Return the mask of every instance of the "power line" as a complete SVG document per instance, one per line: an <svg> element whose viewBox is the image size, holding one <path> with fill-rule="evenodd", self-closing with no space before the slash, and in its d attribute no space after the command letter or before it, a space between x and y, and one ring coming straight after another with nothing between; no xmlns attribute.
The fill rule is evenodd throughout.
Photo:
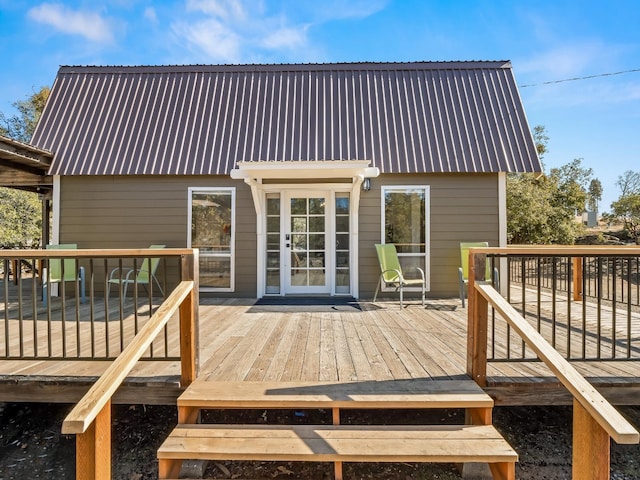
<svg viewBox="0 0 640 480"><path fill-rule="evenodd" d="M629 73L640 72L640 69L631 69L627 70L614 72L591 75L587 76L577 77L559 80L549 81L534 84L530 84L520 85L520 88L532 87L537 86L544 85L561 83L573 81L583 80L609 76L619 75Z"/></svg>

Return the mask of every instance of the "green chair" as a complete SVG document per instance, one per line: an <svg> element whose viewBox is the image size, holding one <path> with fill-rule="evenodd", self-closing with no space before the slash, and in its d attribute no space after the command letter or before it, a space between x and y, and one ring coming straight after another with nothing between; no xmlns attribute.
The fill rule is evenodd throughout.
<svg viewBox="0 0 640 480"><path fill-rule="evenodd" d="M422 305L425 306L426 287L426 283L424 270L418 267L417 268L422 278L412 279L407 279L404 275L399 260L396 248L394 244L376 244L375 246L380 266L381 272L373 299L374 303L383 283L388 286L393 286L399 292L400 300L400 307L403 308L403 292L406 287L420 287L422 296Z"/></svg>
<svg viewBox="0 0 640 480"><path fill-rule="evenodd" d="M461 266L458 270L459 272L459 279L460 295L463 309L465 306L465 302L468 286L469 264L469 248L485 248L489 246L488 242L460 242ZM486 261L485 281L491 281L491 267L490 262ZM497 285L498 277L498 270L494 268L494 284Z"/></svg>
<svg viewBox="0 0 640 480"><path fill-rule="evenodd" d="M80 287L81 303L85 303L85 276L84 267L77 267L77 260L72 258L66 259L49 259L48 264L48 268L43 269L43 289L42 294L43 304L46 308L47 303L48 291L50 284L55 283L62 283L64 288L64 282L80 282ZM77 244L61 244L59 245L47 245L46 250L73 250L77 249Z"/></svg>
<svg viewBox="0 0 640 480"><path fill-rule="evenodd" d="M136 285L140 284L145 286L145 289L153 280L164 297L164 292L155 274L160 262L160 258L153 258L145 257L141 265L135 269L131 268L122 269L118 267L112 270L107 281L107 298L109 297L111 285L118 285L122 290L122 298L126 298L127 288L130 283ZM160 249L165 248L165 245L151 245L148 249Z"/></svg>

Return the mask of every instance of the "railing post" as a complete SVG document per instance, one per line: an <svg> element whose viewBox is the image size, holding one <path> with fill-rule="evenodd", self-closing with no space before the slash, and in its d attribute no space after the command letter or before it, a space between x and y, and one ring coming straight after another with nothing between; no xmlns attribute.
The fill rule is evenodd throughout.
<svg viewBox="0 0 640 480"><path fill-rule="evenodd" d="M581 300L583 293L582 288L583 280L582 257L572 257L572 261L573 265L572 274L573 300L577 301Z"/></svg>
<svg viewBox="0 0 640 480"><path fill-rule="evenodd" d="M199 367L199 337L198 333L199 317L199 284L198 280L199 262L199 253L197 248L192 255L183 255L181 259L181 280L190 280L194 282L194 288L181 304L179 309L180 327L181 383L181 387L186 387L196 379Z"/></svg>
<svg viewBox="0 0 640 480"><path fill-rule="evenodd" d="M85 432L77 435L76 442L76 480L111 480L111 401L108 401Z"/></svg>
<svg viewBox="0 0 640 480"><path fill-rule="evenodd" d="M475 281L484 281L486 269L486 254L473 254L471 249L469 255L468 300L467 368L467 373L480 387L486 387L487 355L488 306L487 300L475 290Z"/></svg>
<svg viewBox="0 0 640 480"><path fill-rule="evenodd" d="M574 397L573 404L573 431L572 478L576 480L605 480L610 478L610 438L608 434L598 423L582 406Z"/></svg>

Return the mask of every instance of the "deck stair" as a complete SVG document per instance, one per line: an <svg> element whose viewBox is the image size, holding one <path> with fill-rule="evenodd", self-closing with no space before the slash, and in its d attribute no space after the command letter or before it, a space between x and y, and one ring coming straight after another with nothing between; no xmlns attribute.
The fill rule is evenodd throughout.
<svg viewBox="0 0 640 480"><path fill-rule="evenodd" d="M471 380L429 380L415 379L375 382L334 383L310 382L213 382L197 379L178 399L178 425L158 450L159 479L178 478L182 460L238 460L334 462L336 480L342 480L342 462L399 462L462 463L473 462L488 463L495 479L514 479L517 454L492 425L493 400ZM332 411L333 425L227 425L198 423L202 409L324 409ZM465 409L469 425L340 425L340 410L345 409L401 409Z"/></svg>

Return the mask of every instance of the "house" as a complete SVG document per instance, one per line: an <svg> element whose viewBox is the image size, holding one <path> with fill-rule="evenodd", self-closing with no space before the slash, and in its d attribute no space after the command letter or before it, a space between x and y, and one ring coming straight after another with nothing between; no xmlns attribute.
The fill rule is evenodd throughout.
<svg viewBox="0 0 640 480"><path fill-rule="evenodd" d="M240 297L295 294L373 296L379 273L374 243L395 243L404 264L425 269L430 296L458 295L459 241L484 240L497 247L506 245L506 173L542 171L509 61L182 66L61 66L31 144L55 154L49 173L53 178L53 242L75 243L82 248L135 248L154 244L200 248L200 289Z"/></svg>

